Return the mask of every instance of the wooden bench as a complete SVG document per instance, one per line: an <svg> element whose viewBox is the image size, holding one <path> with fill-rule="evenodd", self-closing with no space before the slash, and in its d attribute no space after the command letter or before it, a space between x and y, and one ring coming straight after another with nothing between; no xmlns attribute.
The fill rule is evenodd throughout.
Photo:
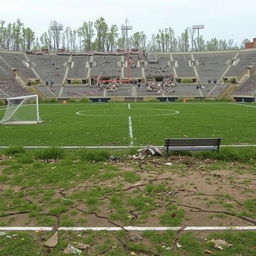
<svg viewBox="0 0 256 256"><path fill-rule="evenodd" d="M215 151L219 151L220 144L221 142L221 138L167 138L166 140L165 138L165 143L164 148L167 154L172 151L203 151L208 150Z"/></svg>

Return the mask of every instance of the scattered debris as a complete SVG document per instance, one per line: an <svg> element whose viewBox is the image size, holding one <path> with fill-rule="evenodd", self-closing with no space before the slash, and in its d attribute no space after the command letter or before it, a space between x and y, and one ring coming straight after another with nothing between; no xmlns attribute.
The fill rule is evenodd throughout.
<svg viewBox="0 0 256 256"><path fill-rule="evenodd" d="M134 232L131 232L129 235L129 240L133 242L137 242L143 240L142 236Z"/></svg>
<svg viewBox="0 0 256 256"><path fill-rule="evenodd" d="M69 244L68 245L64 250L63 253L66 254L70 254L81 255L82 251L76 248Z"/></svg>
<svg viewBox="0 0 256 256"><path fill-rule="evenodd" d="M112 156L111 154L110 159L111 161L115 161L119 159L115 156L113 154Z"/></svg>
<svg viewBox="0 0 256 256"><path fill-rule="evenodd" d="M5 232L0 232L0 236L4 236L8 233Z"/></svg>
<svg viewBox="0 0 256 256"><path fill-rule="evenodd" d="M81 250L85 250L89 249L90 245L89 244L85 244L81 242L78 242L77 244L77 248Z"/></svg>
<svg viewBox="0 0 256 256"><path fill-rule="evenodd" d="M138 159L142 160L147 156L163 156L163 154L161 150L157 147L150 145L146 147L138 150L138 154L134 155L133 154L133 159Z"/></svg>
<svg viewBox="0 0 256 256"><path fill-rule="evenodd" d="M167 166L172 166L172 163L168 162L163 165Z"/></svg>
<svg viewBox="0 0 256 256"><path fill-rule="evenodd" d="M57 245L58 241L58 235L56 231L44 244L44 245L48 247L53 248Z"/></svg>
<svg viewBox="0 0 256 256"><path fill-rule="evenodd" d="M217 240L211 239L213 240L211 240L208 242L212 244L214 248L221 250L225 250L223 249L228 248L232 247L232 244L230 244L224 240L219 239Z"/></svg>
<svg viewBox="0 0 256 256"><path fill-rule="evenodd" d="M213 254L215 253L209 250L206 249L204 250L205 254Z"/></svg>
<svg viewBox="0 0 256 256"><path fill-rule="evenodd" d="M182 248L182 244L181 246L177 241L176 245L178 248Z"/></svg>

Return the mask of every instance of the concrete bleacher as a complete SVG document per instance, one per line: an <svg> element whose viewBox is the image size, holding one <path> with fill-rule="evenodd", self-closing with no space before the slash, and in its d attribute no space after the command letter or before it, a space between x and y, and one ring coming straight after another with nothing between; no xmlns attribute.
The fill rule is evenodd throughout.
<svg viewBox="0 0 256 256"><path fill-rule="evenodd" d="M196 66L199 77L201 82L203 83L207 83L209 79L213 79L218 81L222 75L228 67L228 64L233 57L235 56L235 52L216 52L212 53L208 52L207 53L199 52L198 53L194 53L194 57L198 65Z"/></svg>
<svg viewBox="0 0 256 256"><path fill-rule="evenodd" d="M209 97L215 98L232 92L226 89L229 84L221 84L223 80L230 81L226 78L234 78L243 75L243 79L238 80L243 83L233 95L247 95L251 97L255 92L255 77L251 78L244 83L242 82L251 75L256 70L256 50L232 50L234 51L212 52L176 53L154 53L149 56L132 53L128 56L124 55L99 53L91 53L87 55L68 55L46 54L41 55L31 54L25 54L21 52L14 52L0 51L0 98L23 95L27 94L26 90L19 83L24 84L23 82L30 79L38 80L38 75L43 83L36 87L40 94L50 98L54 97L58 98L101 97L112 97L116 96L125 97L156 97L160 96L195 97ZM96 76L101 75L103 79L119 78L126 79L129 71L129 77L131 82L141 78L142 82L141 86L124 84L117 86L117 90L100 89L97 85L91 86L90 76L93 84ZM145 77L145 82L153 82L160 83L171 77L177 78L178 85L167 87L159 90L155 88L151 91L143 83ZM192 78L194 82L196 77L199 77L198 84L194 83L185 83L185 78ZM131 67L127 69L128 57L130 58ZM249 66L251 72L243 72L247 70ZM207 83L209 79L212 83ZM73 83L77 85L69 85Z"/></svg>
<svg viewBox="0 0 256 256"><path fill-rule="evenodd" d="M96 76L100 75L103 77L111 77L109 78L116 77L120 77L121 75L121 69L120 65L121 57L120 55L93 55L93 62L97 64L96 65L92 67L91 74L92 76ZM118 64L119 62L119 66Z"/></svg>
<svg viewBox="0 0 256 256"><path fill-rule="evenodd" d="M44 85L40 85L36 87L39 92L43 95L48 98L54 98L58 97L60 91L62 87L63 86L58 85L48 86Z"/></svg>
<svg viewBox="0 0 256 256"><path fill-rule="evenodd" d="M15 79L13 71L10 68L0 57L0 97L3 98L18 96L22 96L30 94L22 87L20 85Z"/></svg>
<svg viewBox="0 0 256 256"><path fill-rule="evenodd" d="M34 68L40 77L44 84L47 80L49 82L53 81L55 85L56 84L61 84L64 78L65 70L66 72L66 67L68 60L69 56L49 55L36 55L32 54L28 56L31 61L35 64Z"/></svg>
<svg viewBox="0 0 256 256"><path fill-rule="evenodd" d="M173 58L174 61L178 64L176 67L177 75L178 77L187 78L194 78L195 76L195 74L192 66L190 65L189 64L189 60L191 63L191 55L189 54L172 54Z"/></svg>
<svg viewBox="0 0 256 256"><path fill-rule="evenodd" d="M142 72L139 62L140 62L140 58L139 55L135 54L137 55L130 55L130 76L134 78L142 78ZM127 72L125 72L125 77L128 77Z"/></svg>
<svg viewBox="0 0 256 256"><path fill-rule="evenodd" d="M244 96L254 96L256 92L256 75L255 75L250 78L244 83L236 90L235 90L233 94L237 96L241 95Z"/></svg>
<svg viewBox="0 0 256 256"><path fill-rule="evenodd" d="M151 77L164 77L171 76L172 74L171 67L168 66L168 62L170 61L170 55L168 54L158 54L157 62L148 62L148 63L145 67L145 75Z"/></svg>
<svg viewBox="0 0 256 256"><path fill-rule="evenodd" d="M90 61L90 57L92 56L72 56L72 60L67 77L67 80L75 80L79 79L82 80L86 80L88 76L88 66L86 66L86 63Z"/></svg>
<svg viewBox="0 0 256 256"><path fill-rule="evenodd" d="M23 79L23 81L27 83L28 80L36 80L37 78L33 71L31 70L30 65L25 57L24 53L16 52L0 52L0 56L4 59L13 70L16 70L17 74Z"/></svg>
<svg viewBox="0 0 256 256"><path fill-rule="evenodd" d="M223 91L227 88L227 85L225 84L206 84L204 85L200 88L204 97L215 97L215 98L220 96Z"/></svg>
<svg viewBox="0 0 256 256"><path fill-rule="evenodd" d="M246 71L247 67L250 66L256 65L256 51L252 51L248 50L250 51L239 51L237 58L234 61L234 63L229 70L226 75L228 77L239 77L242 73L242 72Z"/></svg>

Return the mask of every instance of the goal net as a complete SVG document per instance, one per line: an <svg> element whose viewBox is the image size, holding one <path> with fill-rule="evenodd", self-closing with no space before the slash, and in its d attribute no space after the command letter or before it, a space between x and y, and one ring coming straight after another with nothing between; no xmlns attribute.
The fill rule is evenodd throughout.
<svg viewBox="0 0 256 256"><path fill-rule="evenodd" d="M17 97L7 98L7 105L5 113L1 121L0 120L0 124L37 124L41 122L39 115L38 95L27 95L29 96L25 96Z"/></svg>

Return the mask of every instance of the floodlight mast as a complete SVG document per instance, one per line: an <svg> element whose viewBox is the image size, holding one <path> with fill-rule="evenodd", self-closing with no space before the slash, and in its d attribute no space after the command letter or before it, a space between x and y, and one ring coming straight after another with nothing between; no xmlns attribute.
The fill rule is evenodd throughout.
<svg viewBox="0 0 256 256"><path fill-rule="evenodd" d="M59 45L59 39L60 31L64 30L63 29L63 25L61 24L59 24L56 21L52 22L52 23L51 27L50 27L53 32L54 38L54 48L55 52L57 48L58 51Z"/></svg>
<svg viewBox="0 0 256 256"><path fill-rule="evenodd" d="M131 63L130 59L129 42L128 31L131 30L132 30L132 26L129 26L128 23L128 19L125 19L125 26L123 23L121 26L122 33L124 40L124 47L123 45L125 52L126 50L127 60L127 72L128 84L130 80L130 67Z"/></svg>
<svg viewBox="0 0 256 256"><path fill-rule="evenodd" d="M198 34L197 39L198 42L197 43L197 51L199 51L200 36L200 32L198 32L202 29L204 29L204 25L193 25L192 29L194 30L192 31L197 30L197 36ZM193 44L192 46L193 49ZM191 42L193 43L193 41Z"/></svg>

